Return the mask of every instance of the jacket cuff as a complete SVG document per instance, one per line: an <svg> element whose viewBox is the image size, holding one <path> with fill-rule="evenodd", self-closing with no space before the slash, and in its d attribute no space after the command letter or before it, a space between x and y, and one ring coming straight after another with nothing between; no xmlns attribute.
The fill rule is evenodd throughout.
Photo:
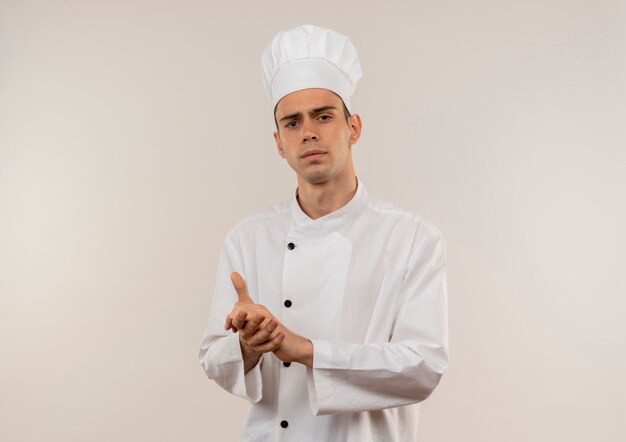
<svg viewBox="0 0 626 442"><path fill-rule="evenodd" d="M263 358L263 354L256 366L247 373L244 373L244 364L242 351L238 333L233 333L227 337L228 341L229 353L230 359L239 363L239 368L233 393L238 396L246 399L254 403L259 402L262 397L262 386L261 365Z"/></svg>
<svg viewBox="0 0 626 442"><path fill-rule="evenodd" d="M328 369L335 364L332 357L332 348L329 342L324 340L310 339L313 345L314 350L313 363L313 367L307 367L307 382L310 408L315 416L329 414L334 411L327 406L333 403L333 399L335 390L333 387L333 370Z"/></svg>
<svg viewBox="0 0 626 442"><path fill-rule="evenodd" d="M264 353L262 354L258 362L253 369L252 369L247 373L244 374L245 385L246 389L246 398L250 401L254 403L259 402L262 397L262 382L261 367L263 360ZM243 358L242 363L243 365Z"/></svg>

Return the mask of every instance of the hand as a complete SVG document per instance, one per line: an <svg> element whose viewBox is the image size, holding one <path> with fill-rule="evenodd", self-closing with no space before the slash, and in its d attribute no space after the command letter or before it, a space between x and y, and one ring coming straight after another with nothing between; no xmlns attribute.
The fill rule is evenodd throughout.
<svg viewBox="0 0 626 442"><path fill-rule="evenodd" d="M266 326L274 316L263 305L254 303L249 294L245 282L238 272L231 273L231 280L238 296L238 300L235 304L230 314L226 317L226 321L224 327L226 330L231 329L233 333L237 333L239 329L243 328L247 318L251 319L257 315L261 315L266 320L262 324ZM245 312L245 315L240 315L241 312Z"/></svg>
<svg viewBox="0 0 626 442"><path fill-rule="evenodd" d="M231 329L234 333L239 332L243 351L247 353L253 355L272 351L278 348L285 336L278 328L280 323L263 305L255 303L249 296L245 282L239 273L233 272L231 275L231 280L238 296L238 300L235 304L231 313L227 316L224 329Z"/></svg>
<svg viewBox="0 0 626 442"><path fill-rule="evenodd" d="M244 280L237 272L233 272L230 277L238 296L238 301L233 308L232 312L227 316L224 328L240 333L240 340L245 359L246 354L257 361L261 353L272 351L279 360L290 362L299 362L312 367L313 355L313 346L311 341L290 331L262 305L256 303L250 298Z"/></svg>
<svg viewBox="0 0 626 442"><path fill-rule="evenodd" d="M278 349L286 334L279 330L278 331L279 323L274 317L268 321L264 315L257 313L253 313L252 319L248 319L248 312L242 309L238 314L233 322L238 329L241 343L250 352L264 353Z"/></svg>
<svg viewBox="0 0 626 442"><path fill-rule="evenodd" d="M277 349L273 350L275 356L282 361L289 362L297 362L312 367L313 363L313 345L310 340L292 332L282 325L281 326L281 333L284 334L284 338Z"/></svg>
<svg viewBox="0 0 626 442"><path fill-rule="evenodd" d="M238 329L242 346L251 356L272 351L276 357L282 361L291 362L298 362L312 367L313 351L313 347L311 341L299 335L292 332L275 318L272 318L269 322L265 321L265 317L260 314L256 314L252 319L246 320L247 315L247 311L240 311L234 323L244 322L243 326Z"/></svg>

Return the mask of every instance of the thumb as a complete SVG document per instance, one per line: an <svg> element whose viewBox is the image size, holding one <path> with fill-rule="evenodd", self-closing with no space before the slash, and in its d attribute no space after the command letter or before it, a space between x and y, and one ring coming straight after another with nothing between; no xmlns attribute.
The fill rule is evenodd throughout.
<svg viewBox="0 0 626 442"><path fill-rule="evenodd" d="M232 272L231 275L231 280L236 291L238 295L238 302L243 303L254 304L254 302L249 296L245 282L241 276L238 272Z"/></svg>

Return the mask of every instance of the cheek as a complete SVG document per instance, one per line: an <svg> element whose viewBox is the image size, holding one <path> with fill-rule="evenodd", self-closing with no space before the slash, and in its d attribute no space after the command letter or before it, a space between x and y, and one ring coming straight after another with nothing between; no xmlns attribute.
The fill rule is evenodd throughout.
<svg viewBox="0 0 626 442"><path fill-rule="evenodd" d="M285 135L281 135L279 136L280 146L280 150L282 151L282 155L284 156L288 156L289 152L289 139L284 136Z"/></svg>
<svg viewBox="0 0 626 442"><path fill-rule="evenodd" d="M348 141L350 136L350 132L343 127L334 127L330 136L337 140L341 140L342 142L346 142Z"/></svg>

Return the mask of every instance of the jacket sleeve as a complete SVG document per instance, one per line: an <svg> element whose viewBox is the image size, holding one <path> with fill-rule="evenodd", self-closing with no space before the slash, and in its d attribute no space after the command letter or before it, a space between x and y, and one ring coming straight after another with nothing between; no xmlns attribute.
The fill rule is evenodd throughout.
<svg viewBox="0 0 626 442"><path fill-rule="evenodd" d="M426 399L438 384L448 364L446 256L444 241L437 231L427 242L412 252L401 287L400 306L389 342L381 343L356 344L312 339L314 350L313 367L307 367L307 376L310 404L312 410L315 415L383 409L416 403Z"/></svg>
<svg viewBox="0 0 626 442"><path fill-rule="evenodd" d="M213 380L226 391L255 403L261 399L262 395L261 367L263 360L263 354L255 367L248 372L244 374L244 366L238 334L224 329L225 320L237 300L237 295L230 279L231 272L237 271L244 276L241 261L234 246L227 237L220 249L219 263L209 319L204 333L199 352L200 362L209 379Z"/></svg>

